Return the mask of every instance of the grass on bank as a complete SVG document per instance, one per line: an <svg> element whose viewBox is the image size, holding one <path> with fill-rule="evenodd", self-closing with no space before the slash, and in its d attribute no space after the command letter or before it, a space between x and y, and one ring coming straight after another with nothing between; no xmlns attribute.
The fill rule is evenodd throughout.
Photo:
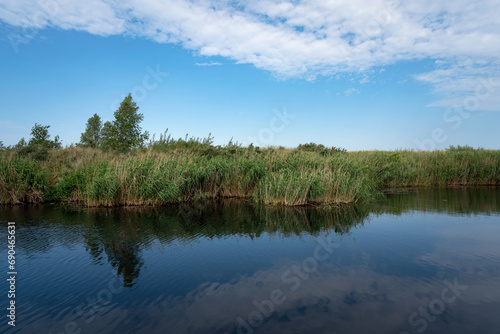
<svg viewBox="0 0 500 334"><path fill-rule="evenodd" d="M213 146L210 139L201 140L197 138L178 140L162 137L145 148L122 154L81 147L72 147L50 150L42 154L37 151L24 153L14 149L0 150L0 204L36 203L47 201L69 201L91 206L142 205L157 205L211 198L250 198L258 202L291 206L295 205L352 203L372 198L387 188L430 186L500 185L500 151L455 147L442 151L365 151L353 152L311 144L302 145L295 149L244 147L231 142L225 146Z"/></svg>

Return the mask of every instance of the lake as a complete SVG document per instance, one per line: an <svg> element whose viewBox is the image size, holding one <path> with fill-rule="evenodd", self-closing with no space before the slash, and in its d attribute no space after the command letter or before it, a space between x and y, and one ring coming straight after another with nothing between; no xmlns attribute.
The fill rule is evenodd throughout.
<svg viewBox="0 0 500 334"><path fill-rule="evenodd" d="M7 324L7 282L3 278L1 305L3 312L0 333L327 333L496 333L500 333L500 188L414 189L363 205L326 208L281 208L257 205L242 201L204 202L157 208L84 208L64 205L0 206L3 275L7 279L7 222L16 222L16 327Z"/></svg>

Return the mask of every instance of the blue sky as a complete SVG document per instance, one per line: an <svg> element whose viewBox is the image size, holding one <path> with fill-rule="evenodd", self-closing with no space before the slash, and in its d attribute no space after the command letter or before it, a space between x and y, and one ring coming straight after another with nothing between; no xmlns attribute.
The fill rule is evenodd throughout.
<svg viewBox="0 0 500 334"><path fill-rule="evenodd" d="M0 0L0 139L7 145L16 144L21 137L28 138L34 122L51 125L50 134L60 136L64 144L77 143L89 117L97 113L105 120L112 120L118 102L131 91L144 116L143 129L158 135L166 129L175 137L190 135L202 138L212 132L217 144L227 143L231 139L245 144L294 146L308 141L343 147L352 150L387 149L439 149L458 144L499 149L500 100L500 4L496 1L485 1L479 5L471 1L422 1L417 4L398 3L381 0L298 1L252 0L247 1L171 0L124 1L119 4L98 0L83 3L71 0L32 1L24 0Z"/></svg>

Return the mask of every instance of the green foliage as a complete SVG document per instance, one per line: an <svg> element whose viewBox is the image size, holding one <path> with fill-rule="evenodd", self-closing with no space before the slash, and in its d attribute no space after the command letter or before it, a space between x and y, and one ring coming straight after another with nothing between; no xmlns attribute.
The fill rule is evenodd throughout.
<svg viewBox="0 0 500 334"><path fill-rule="evenodd" d="M199 152L205 150L213 148L213 138L210 133L207 138L191 137L188 138L188 134L186 134L185 138L174 139L168 132L167 128L164 133L160 134L160 138L156 141L154 134L147 147L155 151L164 152L181 149L186 149Z"/></svg>
<svg viewBox="0 0 500 334"><path fill-rule="evenodd" d="M334 205L364 201L380 195L382 190L405 187L473 185L500 185L500 151L467 149L429 152L399 151L394 152L378 151L348 152L341 154L325 154L296 149L244 147L231 141L227 145L214 146L211 138L187 138L175 140L166 134L157 141L151 140L149 147L125 155L110 151L81 147L69 147L62 150L48 150L46 159L37 159L37 150L22 156L21 151L33 150L32 146L21 143L19 150L0 150L0 203L13 203L45 201L73 201L92 206L143 205L158 205L214 198L251 198L258 202L287 206L317 204Z"/></svg>
<svg viewBox="0 0 500 334"><path fill-rule="evenodd" d="M121 152L126 152L133 148L142 147L149 137L149 135L147 131L143 133L140 124L144 118L143 114L137 112L139 108L132 98L130 93L121 103L118 109L114 113L115 118L113 122L105 122L102 131L102 148L114 150Z"/></svg>
<svg viewBox="0 0 500 334"><path fill-rule="evenodd" d="M344 153L347 151L346 150L342 148L332 147L327 147L321 144L312 143L309 143L305 144L300 144L297 148L297 150L308 152L313 152L318 153L324 156L333 154L338 153Z"/></svg>
<svg viewBox="0 0 500 334"><path fill-rule="evenodd" d="M452 145L446 150L451 151L472 151L476 150L472 147L468 145L463 146L459 145L455 146ZM477 150L483 150L483 148L477 148Z"/></svg>
<svg viewBox="0 0 500 334"><path fill-rule="evenodd" d="M0 161L0 204L11 203L37 203L43 201L43 193L48 189L49 175L48 169L35 160L24 157L19 157L11 154L6 160L4 156Z"/></svg>
<svg viewBox="0 0 500 334"><path fill-rule="evenodd" d="M247 151L254 150L253 145L247 148L243 147L241 143L235 142L231 139L227 144L214 146L213 143L214 137L210 134L204 138L189 136L186 134L185 138L174 139L169 133L168 135L168 129L162 134L161 134L159 139L155 141L155 135L149 142L146 147L158 152L170 152L178 150L187 150L194 153L207 156L216 157L214 156L239 154Z"/></svg>
<svg viewBox="0 0 500 334"><path fill-rule="evenodd" d="M112 122L108 121L106 121L103 126L101 134L102 135L101 142L101 147L106 150L117 149L118 145L117 140L117 135L116 128L114 127Z"/></svg>
<svg viewBox="0 0 500 334"><path fill-rule="evenodd" d="M27 144L27 143L23 136L15 146L14 144L14 149L20 149L28 145Z"/></svg>
<svg viewBox="0 0 500 334"><path fill-rule="evenodd" d="M87 120L85 132L81 134L80 143L83 146L94 148L100 147L101 141L102 126L102 121L99 115L95 114Z"/></svg>
<svg viewBox="0 0 500 334"><path fill-rule="evenodd" d="M48 130L50 127L50 125L45 126L35 123L31 130L31 134L32 138L29 140L28 146L35 147L39 147L47 149L57 149L61 147L61 143L59 140L59 136L55 136L54 140L50 140L50 135Z"/></svg>
<svg viewBox="0 0 500 334"><path fill-rule="evenodd" d="M17 151L20 156L24 156L33 158L33 159L42 161L47 159L49 155L49 150L53 149L57 149L61 148L61 143L59 140L59 136L55 136L54 140L50 140L50 135L48 130L51 126L44 126L37 123L32 127L31 134L32 138L27 143L23 137L13 148Z"/></svg>
<svg viewBox="0 0 500 334"><path fill-rule="evenodd" d="M307 204L311 188L317 181L316 175L311 173L303 173L287 170L280 173L269 173L260 181L255 193L254 194L254 199L267 203L275 204L294 205L302 205Z"/></svg>
<svg viewBox="0 0 500 334"><path fill-rule="evenodd" d="M40 147L33 147L32 150L31 155L33 159L43 161L47 160L49 155L49 151L47 147L42 146Z"/></svg>

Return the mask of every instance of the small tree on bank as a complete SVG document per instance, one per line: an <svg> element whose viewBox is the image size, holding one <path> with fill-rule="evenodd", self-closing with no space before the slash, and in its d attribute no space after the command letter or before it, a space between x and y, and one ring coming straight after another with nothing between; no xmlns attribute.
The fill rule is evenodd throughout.
<svg viewBox="0 0 500 334"><path fill-rule="evenodd" d="M111 149L123 152L129 151L130 149L143 146L144 142L149 139L149 134L146 130L143 134L140 125L144 117L143 114L137 112L139 108L132 98L130 93L121 103L118 109L114 113L115 120L112 122L105 122L102 129L102 147L106 149Z"/></svg>
<svg viewBox="0 0 500 334"><path fill-rule="evenodd" d="M50 127L50 125L45 126L35 123L31 130L31 135L32 137L28 143L28 146L35 147L40 147L50 149L59 149L62 145L59 140L59 136L55 135L54 140L50 140L50 135L48 130Z"/></svg>
<svg viewBox="0 0 500 334"><path fill-rule="evenodd" d="M81 134L80 143L81 146L96 148L100 146L101 142L102 129L103 125L102 126L102 121L99 115L95 114L87 120L85 132Z"/></svg>
<svg viewBox="0 0 500 334"><path fill-rule="evenodd" d="M55 136L53 141L50 139L49 130L50 126L45 126L35 123L31 130L31 135L32 137L27 143L23 137L14 147L20 155L29 156L35 159L40 160L45 160L48 158L49 150L52 149L58 149L63 145L59 140L59 136Z"/></svg>

